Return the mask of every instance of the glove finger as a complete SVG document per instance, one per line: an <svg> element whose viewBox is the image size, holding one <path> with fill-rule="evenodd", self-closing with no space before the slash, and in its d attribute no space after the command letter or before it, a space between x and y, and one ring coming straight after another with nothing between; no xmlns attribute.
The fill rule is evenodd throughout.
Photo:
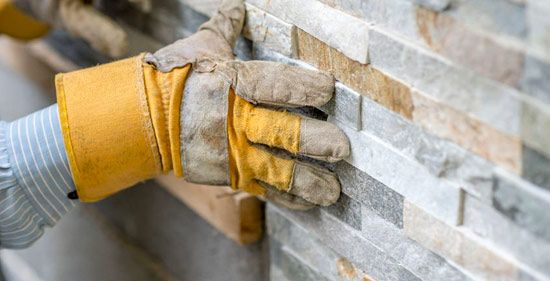
<svg viewBox="0 0 550 281"><path fill-rule="evenodd" d="M234 86L237 94L254 103L258 103L291 107L310 106L318 107L327 103L332 97L334 93L334 80L333 76L320 72L296 66L292 66L280 63L261 61L251 61L247 62L235 62L233 65L237 72L237 78Z"/></svg>
<svg viewBox="0 0 550 281"><path fill-rule="evenodd" d="M273 186L279 190L300 197L313 204L324 206L328 206L336 202L340 194L340 184L335 174L324 168L309 164L293 160L281 158L259 148L252 149L254 162L249 166L253 171L255 180L263 182Z"/></svg>
<svg viewBox="0 0 550 281"><path fill-rule="evenodd" d="M72 34L85 40L96 50L112 57L120 57L126 54L128 49L128 40L126 32L116 23L112 20L99 12L89 5L84 4L80 1L75 1L65 0L60 2L59 11L59 17L64 28Z"/></svg>
<svg viewBox="0 0 550 281"><path fill-rule="evenodd" d="M349 142L345 134L335 125L324 121L303 117L297 114L287 112L275 111L269 109L256 107L251 110L249 120L245 130L247 139L252 142L283 149L293 154L298 154L319 160L330 162L334 162L339 161L348 156L350 152L350 147Z"/></svg>
<svg viewBox="0 0 550 281"><path fill-rule="evenodd" d="M339 199L341 188L336 174L324 168L301 162L296 161L293 174L292 181L290 188L287 192L294 195L302 198L317 205L326 206L334 204Z"/></svg>
<svg viewBox="0 0 550 281"><path fill-rule="evenodd" d="M245 12L244 4L242 0L224 0L219 7L217 12L210 20L199 27L199 31L209 30L215 33L222 38L233 48L235 45L236 41L242 30L244 24Z"/></svg>
<svg viewBox="0 0 550 281"><path fill-rule="evenodd" d="M316 206L315 205L301 198L285 192L280 191L273 187L264 183L260 183L265 189L266 191L263 197L267 200L273 203L290 209L304 211L311 209Z"/></svg>

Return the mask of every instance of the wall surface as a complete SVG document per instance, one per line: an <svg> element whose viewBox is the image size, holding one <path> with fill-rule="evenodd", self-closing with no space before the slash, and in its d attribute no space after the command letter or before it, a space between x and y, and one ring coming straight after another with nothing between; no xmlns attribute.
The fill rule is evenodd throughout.
<svg viewBox="0 0 550 281"><path fill-rule="evenodd" d="M200 241L200 237L182 235L180 240L170 235L179 224L151 217L146 225L153 229L155 221L163 221L155 230L134 228L141 217L123 197L107 201L102 208L109 219L148 251L162 260L172 273L183 279L193 272L196 280L258 280L267 278L261 268L263 262L269 263L269 278L276 280L550 280L550 76L550 2L527 0L247 0L247 24L236 51L242 60L259 59L317 68L334 74L338 81L335 100L321 110L329 114L329 119L345 131L352 143L352 156L335 167L343 186L343 194L336 205L307 212L294 212L268 204L265 210L269 259L264 254L265 244L254 245L252 249L227 252L228 258L216 257L212 271L233 270L225 279L214 272L204 279L208 254L199 250L193 269L182 263L189 249L180 245ZM119 1L104 1L100 6L136 30L163 45L190 34L213 13L219 0L156 0L151 14L146 15ZM63 52L84 67L107 59L72 52ZM141 206L158 204L159 216L171 217L163 204L130 197L129 201ZM61 50L67 45L54 36L50 43ZM220 249L228 244L221 239L208 246ZM151 199L162 195L143 194ZM162 191L139 191L135 194Z"/></svg>

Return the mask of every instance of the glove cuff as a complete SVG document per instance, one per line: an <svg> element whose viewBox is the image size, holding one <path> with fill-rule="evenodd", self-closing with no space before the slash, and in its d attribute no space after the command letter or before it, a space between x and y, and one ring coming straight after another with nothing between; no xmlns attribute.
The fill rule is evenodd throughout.
<svg viewBox="0 0 550 281"><path fill-rule="evenodd" d="M149 66L143 64L143 55L95 67L56 76L56 85L61 124L66 149L73 177L80 199L87 202L97 201L139 182L153 177L172 168L170 151L179 150L179 104L182 96L173 97L166 93L177 87L183 87L188 68L180 69L178 73L170 76L156 76ZM169 87L168 79L178 78L182 79L173 87ZM173 108L177 108L178 114L175 122L168 122L172 118L176 118ZM178 134L178 141L170 141L174 138L172 131ZM172 149L171 142L178 147Z"/></svg>
<svg viewBox="0 0 550 281"><path fill-rule="evenodd" d="M44 36L49 30L49 26L45 23L37 20L29 16L19 9L8 0L0 0L0 32L14 38L27 41Z"/></svg>

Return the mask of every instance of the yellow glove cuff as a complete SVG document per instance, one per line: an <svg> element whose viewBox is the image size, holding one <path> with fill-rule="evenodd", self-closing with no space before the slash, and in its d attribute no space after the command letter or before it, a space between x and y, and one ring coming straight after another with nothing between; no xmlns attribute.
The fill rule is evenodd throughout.
<svg viewBox="0 0 550 281"><path fill-rule="evenodd" d="M14 38L22 40L29 40L41 37L47 33L49 29L48 25L29 16L15 6L8 0L0 0L0 33L5 34Z"/></svg>
<svg viewBox="0 0 550 281"><path fill-rule="evenodd" d="M73 177L80 199L88 202L97 201L139 182L153 177L162 172L168 172L174 166L180 165L179 156L179 107L183 92L184 83L189 67L180 68L166 74L158 74L151 66L143 64L143 55L108 64L56 76L56 85L61 123L65 145Z"/></svg>

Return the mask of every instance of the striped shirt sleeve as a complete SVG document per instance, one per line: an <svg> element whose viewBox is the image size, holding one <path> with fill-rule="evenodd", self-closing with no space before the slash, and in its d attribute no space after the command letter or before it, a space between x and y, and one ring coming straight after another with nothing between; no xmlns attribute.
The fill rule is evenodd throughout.
<svg viewBox="0 0 550 281"><path fill-rule="evenodd" d="M10 123L0 122L0 248L23 248L29 246L43 234L45 226L51 227L67 212L71 209L75 202L67 198L67 193L75 189L65 152L58 115L57 104Z"/></svg>

